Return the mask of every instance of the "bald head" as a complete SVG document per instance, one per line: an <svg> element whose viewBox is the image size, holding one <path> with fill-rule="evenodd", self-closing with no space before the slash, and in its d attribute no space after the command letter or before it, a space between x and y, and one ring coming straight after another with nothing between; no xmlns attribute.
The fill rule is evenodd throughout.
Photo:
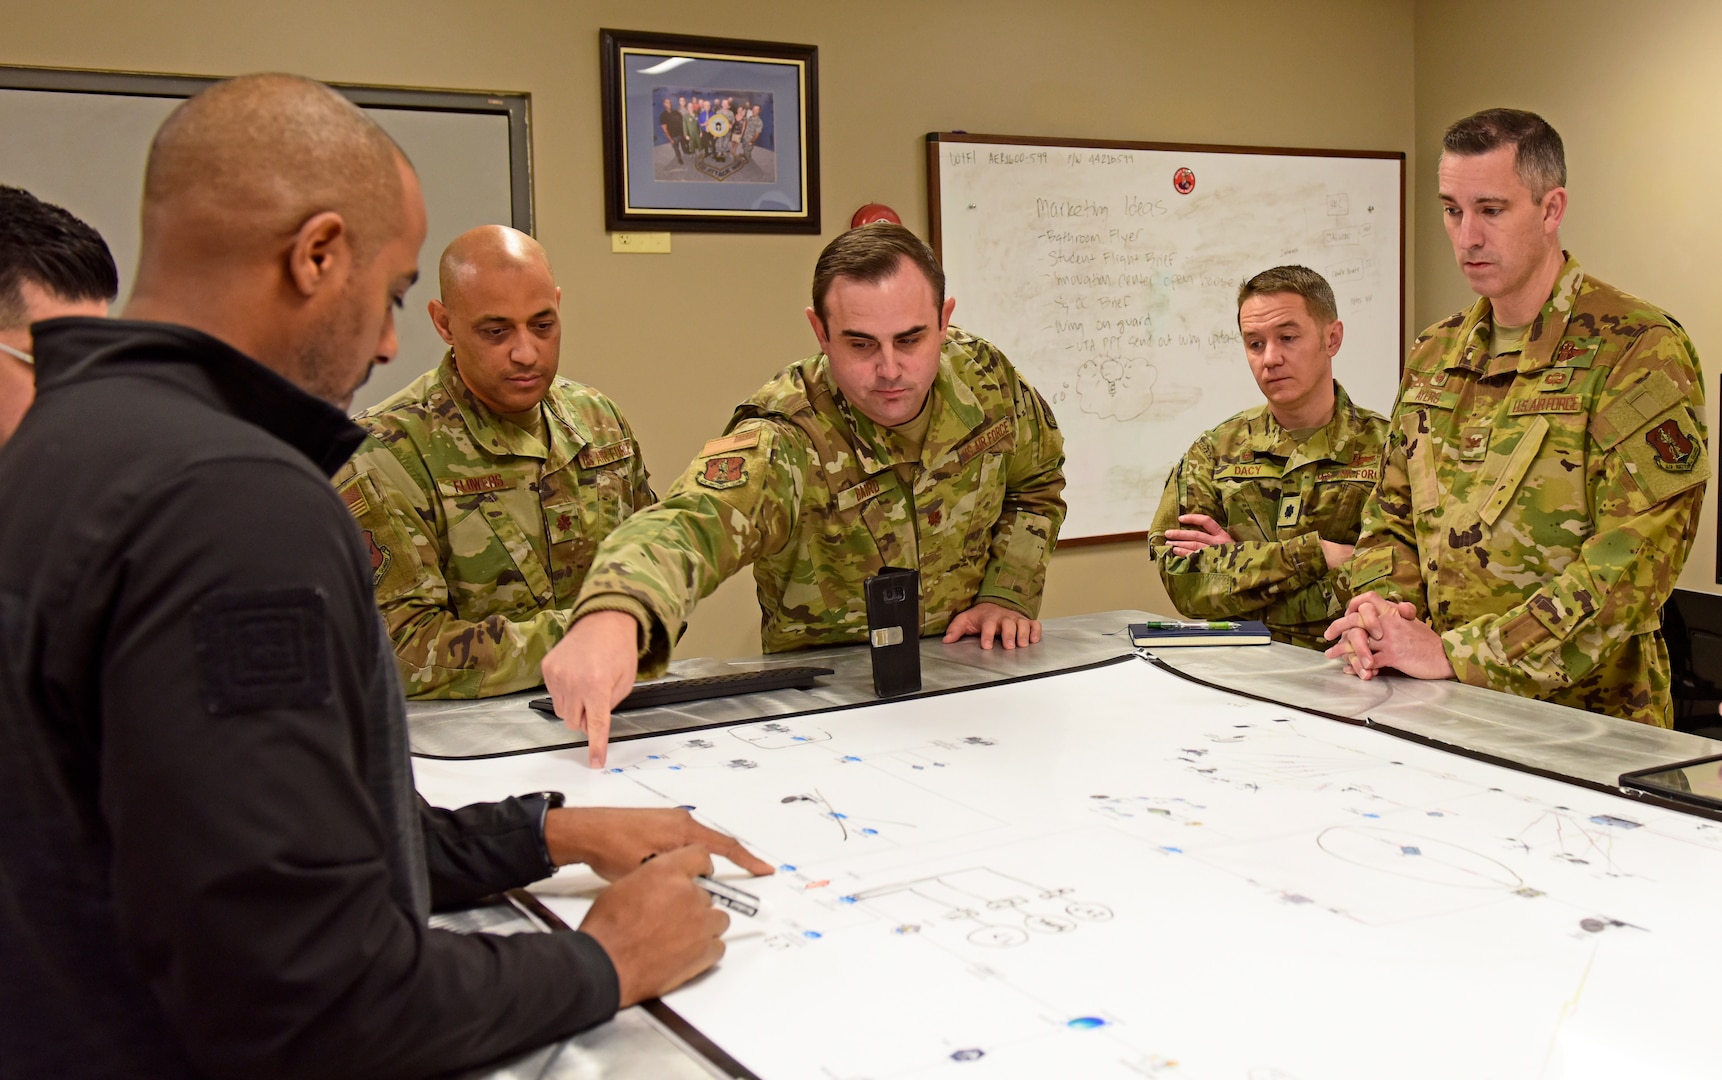
<svg viewBox="0 0 1722 1080"><path fill-rule="evenodd" d="M315 395L344 409L374 363L390 360L397 347L392 314L417 276L417 257L427 229L422 194L410 164L387 135L357 107L321 83L291 75L254 75L218 83L182 104L165 121L153 141L145 178L140 263L126 317L187 325L224 341Z"/></svg>
<svg viewBox="0 0 1722 1080"><path fill-rule="evenodd" d="M428 302L430 317L440 336L450 345L456 372L472 393L487 407L505 417L518 418L536 409L551 386L558 370L561 327L559 312L560 295L546 253L536 240L519 230L491 224L462 233L445 251L439 265L441 299Z"/></svg>
<svg viewBox="0 0 1722 1080"><path fill-rule="evenodd" d="M402 156L390 137L356 106L321 83L293 75L269 74L242 77L216 84L177 107L153 140L145 177L143 208L143 243L146 261L152 248L178 248L199 240L203 257L244 257L289 238L307 219L320 212L341 213L356 251L368 255L397 224L403 193L396 163Z"/></svg>
<svg viewBox="0 0 1722 1080"><path fill-rule="evenodd" d="M547 254L539 242L524 232L502 225L487 225L474 228L456 238L443 253L439 265L439 285L443 304L460 307L461 293L482 277L520 272L541 276L553 285L554 277Z"/></svg>

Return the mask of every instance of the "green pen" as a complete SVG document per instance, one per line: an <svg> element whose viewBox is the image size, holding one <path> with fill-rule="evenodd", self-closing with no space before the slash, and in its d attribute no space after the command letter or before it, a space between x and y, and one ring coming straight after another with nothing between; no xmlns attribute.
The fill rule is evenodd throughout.
<svg viewBox="0 0 1722 1080"><path fill-rule="evenodd" d="M1241 622L1220 620L1211 621L1201 620L1187 621L1165 620L1150 620L1140 625L1150 630L1234 630L1240 628Z"/></svg>

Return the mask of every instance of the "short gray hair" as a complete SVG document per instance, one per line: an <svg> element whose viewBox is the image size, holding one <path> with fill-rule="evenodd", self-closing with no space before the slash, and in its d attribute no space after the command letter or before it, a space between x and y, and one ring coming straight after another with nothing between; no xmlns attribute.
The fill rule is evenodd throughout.
<svg viewBox="0 0 1722 1080"><path fill-rule="evenodd" d="M1443 136L1443 152L1463 156L1482 155L1507 144L1516 147L1515 173L1539 203L1552 188L1565 186L1567 178L1563 141L1557 131L1537 114L1518 109L1494 108L1479 112L1458 121L1449 127Z"/></svg>

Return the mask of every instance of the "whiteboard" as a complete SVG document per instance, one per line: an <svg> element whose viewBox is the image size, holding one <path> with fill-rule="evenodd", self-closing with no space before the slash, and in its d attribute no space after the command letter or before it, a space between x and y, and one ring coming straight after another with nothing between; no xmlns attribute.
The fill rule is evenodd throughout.
<svg viewBox="0 0 1722 1080"><path fill-rule="evenodd" d="M476 761L414 761L420 792L443 806L538 789L564 790L573 805L685 806L780 868L775 876L750 880L720 860L719 876L762 897L759 918L734 918L721 964L664 1001L759 1078L847 1078L1025 1076L1182 1080L1716 1076L1710 966L1693 958L1722 956L1722 825L1189 682L1134 657L1112 666L924 699L612 743L607 770L589 770L584 748ZM585 870L568 870L536 888L572 926L598 884Z"/></svg>
<svg viewBox="0 0 1722 1080"><path fill-rule="evenodd" d="M113 313L119 314L130 291L138 254L142 181L150 145L161 122L185 99L216 80L200 78L0 67L0 183L24 188L41 199L63 207L98 230L109 245L119 271L120 291ZM419 256L420 278L407 294L397 318L399 345L396 360L375 370L350 407L354 413L379 402L439 363L445 348L425 309L437 290L436 261L447 244L467 229L486 223L510 224L529 233L533 227L525 96L347 86L336 89L361 106L404 150L418 173L427 207L427 238Z"/></svg>
<svg viewBox="0 0 1722 1080"><path fill-rule="evenodd" d="M1334 372L1356 402L1386 414L1394 399L1403 351L1403 154L1076 142L934 132L928 136L932 237L947 275L947 294L957 298L954 322L999 346L1051 405L1066 439L1067 517L1059 541L1140 538L1151 524L1168 472L1202 432L1263 401L1248 368L1236 322L1236 290L1246 278L1276 265L1298 263L1322 273L1334 288L1346 336Z"/></svg>

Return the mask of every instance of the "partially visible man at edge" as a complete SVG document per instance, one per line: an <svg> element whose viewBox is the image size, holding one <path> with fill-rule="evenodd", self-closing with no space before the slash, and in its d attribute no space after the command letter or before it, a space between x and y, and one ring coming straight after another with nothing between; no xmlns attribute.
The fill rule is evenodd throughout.
<svg viewBox="0 0 1722 1080"><path fill-rule="evenodd" d="M1328 647L1322 633L1348 601L1341 570L1357 538L1363 504L1377 480L1388 430L1387 419L1354 403L1333 375L1333 359L1341 348L1344 330L1330 284L1315 271L1296 265L1275 267L1250 277L1239 289L1237 318L1249 367L1266 402L1237 414L1201 436L1170 473L1149 537L1166 590L1181 614L1202 619L1247 616L1264 620L1274 639L1314 650Z"/></svg>
<svg viewBox="0 0 1722 1080"><path fill-rule="evenodd" d="M848 231L827 245L816 264L808 318L821 352L791 365L737 408L723 435L708 442L661 503L630 518L604 541L575 608L576 624L543 664L544 678L565 724L589 732L591 764L604 762L610 711L637 677L661 673L694 605L737 570L753 565L761 608L762 644L767 652L867 640L864 580L888 565L920 570L920 633L952 641L976 633L983 648L1027 646L1040 640L1039 608L1047 564L1064 516L1063 440L1049 407L995 346L950 325L955 300L944 295L944 274L929 247L901 225L877 223Z"/></svg>
<svg viewBox="0 0 1722 1080"><path fill-rule="evenodd" d="M396 351L392 311L414 279L426 214L413 169L372 120L324 86L273 74L222 82L178 107L155 136L145 180L140 266L125 321L62 319L37 326L39 398L0 465L0 787L11 796L0 845L0 1062L17 1076L423 1076L458 1071L601 1022L620 1006L663 993L717 960L727 919L694 883L717 851L757 872L768 867L677 811L565 810L552 792L449 811L430 810L413 792L399 681L372 599L367 551L328 478L363 437L343 412L370 367ZM471 937L426 929L428 910L523 884L577 859L613 880L576 933Z"/></svg>
<svg viewBox="0 0 1722 1080"><path fill-rule="evenodd" d="M449 347L440 365L355 420L370 435L334 480L370 548L373 590L389 632L409 699L487 697L539 686L540 662L571 624L572 607L601 538L630 514L655 501L638 443L618 408L595 388L560 377L561 295L545 252L533 237L493 224L472 229L450 244L439 262L440 298L429 301L430 320Z"/></svg>
<svg viewBox="0 0 1722 1080"><path fill-rule="evenodd" d="M1347 571L1356 596L1325 636L1339 642L1327 652L1365 680L1386 667L1420 678L1448 678L1658 726L1672 726L1669 656L1660 631L1660 615L1692 546L1709 472L1699 360L1687 333L1665 311L1589 276L1561 246L1559 232L1567 207L1565 150L1559 135L1540 115L1493 108L1460 120L1444 134L1438 191L1455 258L1479 300L1421 334L1407 360L1382 482L1364 510L1363 533Z"/></svg>
<svg viewBox="0 0 1722 1080"><path fill-rule="evenodd" d="M0 447L9 440L34 398L33 345L30 327L35 322L66 316L105 316L118 290L117 270L107 244L97 231L64 209L44 202L23 189L0 185Z"/></svg>

